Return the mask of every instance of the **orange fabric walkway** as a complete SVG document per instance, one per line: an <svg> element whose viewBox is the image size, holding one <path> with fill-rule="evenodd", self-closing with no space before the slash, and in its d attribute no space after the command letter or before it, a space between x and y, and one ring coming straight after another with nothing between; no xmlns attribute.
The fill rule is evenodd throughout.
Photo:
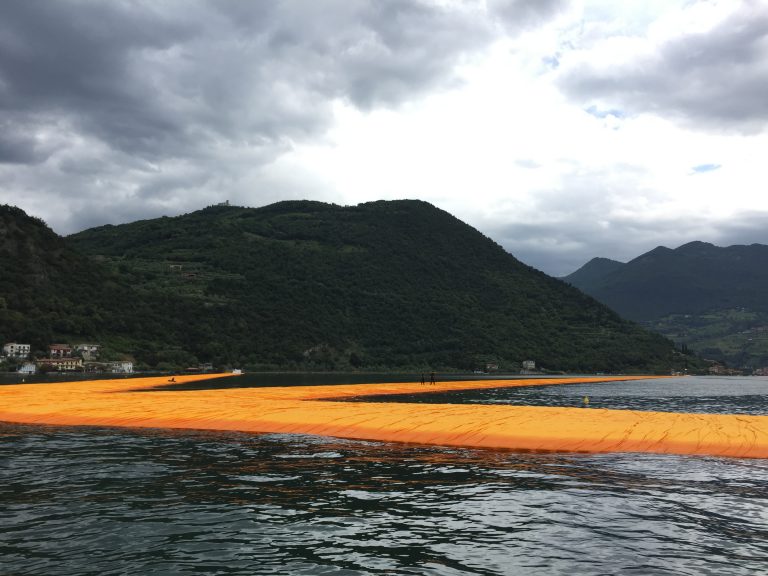
<svg viewBox="0 0 768 576"><path fill-rule="evenodd" d="M635 379L631 377L574 378L522 380L446 382L426 386L416 383L218 389L194 391L146 391L169 382L167 377L143 378L0 386L0 421L33 424L109 426L237 431L261 433L299 433L372 440L520 450L607 452L648 452L766 458L768 454L768 416L690 414L577 408L481 405L378 403L334 401L369 395L412 393ZM228 376L224 375L175 376L177 383Z"/></svg>

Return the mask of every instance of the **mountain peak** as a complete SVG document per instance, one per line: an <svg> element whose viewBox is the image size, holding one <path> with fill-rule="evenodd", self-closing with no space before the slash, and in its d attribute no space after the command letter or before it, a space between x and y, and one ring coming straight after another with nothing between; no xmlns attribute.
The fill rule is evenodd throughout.
<svg viewBox="0 0 768 576"><path fill-rule="evenodd" d="M586 264L588 266L603 266L607 265L612 266L624 264L622 262L615 260L603 257L595 257Z"/></svg>
<svg viewBox="0 0 768 576"><path fill-rule="evenodd" d="M659 247L634 259L599 283L573 284L627 318L652 325L663 334L686 343L693 350L714 358L741 366L764 367L768 358L768 347L762 335L768 325L768 303L765 298L768 288L768 246L755 244L749 246L735 245L724 248L703 241L693 241L674 249Z"/></svg>
<svg viewBox="0 0 768 576"><path fill-rule="evenodd" d="M646 256L667 254L674 251L674 250L662 245L660 245L638 257L639 258Z"/></svg>
<svg viewBox="0 0 768 576"><path fill-rule="evenodd" d="M580 268L571 274L562 278L565 281L583 290L588 286L590 287L600 283L607 277L623 267L624 263L614 260L602 257L595 257Z"/></svg>
<svg viewBox="0 0 768 576"><path fill-rule="evenodd" d="M717 249L718 247L710 243L701 241L693 241L680 246L674 251L684 253L693 253L706 251L710 251L713 249Z"/></svg>

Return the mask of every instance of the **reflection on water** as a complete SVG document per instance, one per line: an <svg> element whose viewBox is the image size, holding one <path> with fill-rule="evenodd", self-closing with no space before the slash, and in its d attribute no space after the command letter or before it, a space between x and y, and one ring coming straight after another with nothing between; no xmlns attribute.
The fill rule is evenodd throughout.
<svg viewBox="0 0 768 576"><path fill-rule="evenodd" d="M308 436L154 432L91 428L0 425L0 571L1 575L204 574L426 574L430 575L553 574L761 574L768 565L768 461L643 454L552 454L475 450L332 439ZM710 412L767 413L768 378L678 379L491 390L409 397L410 401L475 402L577 406L586 394L594 407ZM198 384L206 387L270 385L262 379L237 378ZM296 375L285 375L282 384L323 383L314 378L296 381Z"/></svg>
<svg viewBox="0 0 768 576"><path fill-rule="evenodd" d="M674 412L749 414L761 415L768 414L768 377L684 377L620 382L503 388L469 391L397 395L366 396L347 401L434 403L467 403L554 406L582 406L584 396L589 396L591 408L598 408ZM253 374L235 378L194 382L165 386L157 390L198 390L203 389L364 383L369 382L419 382L420 374L357 374ZM496 379L520 379L520 376L441 374L437 377L442 381ZM535 383L538 377L524 377ZM429 393L429 384L422 389Z"/></svg>
<svg viewBox="0 0 768 576"><path fill-rule="evenodd" d="M720 377L685 377L677 378L584 384L503 388L458 392L364 397L357 400L368 402L372 401L389 402L501 404L544 406L582 406L584 397L588 395L590 408L598 408L674 412L768 415L768 377Z"/></svg>
<svg viewBox="0 0 768 576"><path fill-rule="evenodd" d="M768 566L768 465L766 461L635 454L593 455L518 453L337 440L309 436L140 432L118 430L0 425L0 573L17 575L188 574L481 574L759 574Z"/></svg>
<svg viewBox="0 0 768 576"><path fill-rule="evenodd" d="M218 380L189 382L163 386L161 390L192 390L226 388L240 388L290 386L305 386L345 384L412 382L419 382L424 374L408 373L393 374L389 373L261 373L245 374L236 378L227 378ZM544 376L494 375L462 374L441 374L437 377L442 381L513 379L538 379ZM429 373L425 377L429 381Z"/></svg>

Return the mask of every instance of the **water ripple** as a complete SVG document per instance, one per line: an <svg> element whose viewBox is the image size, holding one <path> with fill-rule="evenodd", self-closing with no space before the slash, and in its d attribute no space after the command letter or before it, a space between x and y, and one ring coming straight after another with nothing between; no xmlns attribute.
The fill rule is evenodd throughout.
<svg viewBox="0 0 768 576"><path fill-rule="evenodd" d="M768 465L765 461L654 455L530 454L335 440L310 436L137 432L119 430L0 426L0 561L5 575L188 574L479 574L756 574L768 564Z"/></svg>
<svg viewBox="0 0 768 576"><path fill-rule="evenodd" d="M13 575L190 574L426 574L433 575L564 574L757 574L768 564L768 465L767 461L642 454L534 454L334 440L315 436L187 433L0 425L0 573ZM765 382L754 380L711 384L703 398L692 399L697 382L656 381L645 384L483 391L488 402L568 404L589 393L595 404L629 405L636 409L655 409L653 402L695 410L766 412Z"/></svg>

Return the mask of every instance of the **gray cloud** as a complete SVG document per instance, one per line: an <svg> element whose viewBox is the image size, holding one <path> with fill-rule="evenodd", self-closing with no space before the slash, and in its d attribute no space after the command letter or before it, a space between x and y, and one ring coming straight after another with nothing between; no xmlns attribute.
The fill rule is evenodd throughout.
<svg viewBox="0 0 768 576"><path fill-rule="evenodd" d="M674 248L694 240L710 242L720 246L757 243L768 244L768 212L745 209L728 218L716 219L704 214L698 215L693 204L687 212L656 213L651 217L635 207L640 205L654 206L666 200L661 193L642 187L645 174L641 167L630 165L615 165L609 175L599 171L586 171L580 168L567 175L560 188L539 192L527 200L534 202L533 208L526 211L530 219L501 220L492 217L471 222L520 260L554 276L564 276L576 270L594 257L603 257L626 262L660 245Z"/></svg>
<svg viewBox="0 0 768 576"><path fill-rule="evenodd" d="M331 99L343 98L362 108L397 104L439 84L449 82L453 65L462 54L487 44L493 38L489 24L481 18L468 18L463 12L411 1L397 0L380 3L330 1L319 3L292 1L276 3L203 2L166 2L155 7L152 3L54 2L48 1L4 3L0 23L0 80L3 115L56 118L124 153L150 158L190 154L206 148L211 139L222 138L256 146L315 133L328 125Z"/></svg>
<svg viewBox="0 0 768 576"><path fill-rule="evenodd" d="M188 212L225 199L252 206L301 197L337 202L331 187L290 173L292 166L275 168L277 160L296 143L321 139L333 121L334 102L342 101L363 110L395 108L457 82L455 67L487 47L502 34L515 34L544 22L560 10L564 0L498 0L452 5L416 0L345 0L256 2L189 0L103 2L95 0L37 0L33 2L0 2L0 201L18 204L65 234L92 226ZM704 37L687 37L664 47L659 59L608 73L584 66L561 77L563 90L599 110L615 110L618 106L667 114L712 125L735 125L746 131L760 127L766 117L766 70L760 67L760 39L766 23L762 9L746 6L739 14ZM767 217L749 213L735 225L719 227L690 220L645 222L605 217L607 201L622 194L648 194L631 186L632 177L612 183L610 175L593 174L537 198L542 221L507 224L491 221L472 223L520 258L552 274L568 274L595 255L627 260L657 245L700 239L718 243L759 241ZM521 168L547 170L535 158L517 160Z"/></svg>
<svg viewBox="0 0 768 576"><path fill-rule="evenodd" d="M568 3L564 0L487 0L488 11L498 19L507 31L516 32L527 27L534 26L550 18L558 12Z"/></svg>
<svg viewBox="0 0 768 576"><path fill-rule="evenodd" d="M36 138L35 122L26 123L10 121L0 121L0 164L37 164L45 161L55 150L55 144Z"/></svg>
<svg viewBox="0 0 768 576"><path fill-rule="evenodd" d="M673 118L689 126L747 133L757 133L768 123L768 100L764 96L768 91L768 67L764 66L768 58L768 5L763 2L744 0L730 16L706 33L686 34L669 41L651 56L639 56L618 66L599 68L586 61L567 67L559 79L562 90L571 97L588 105L596 101L624 109L631 114L650 112Z"/></svg>
<svg viewBox="0 0 768 576"><path fill-rule="evenodd" d="M555 223L515 223L503 225L490 225L486 232L518 259L554 276L563 276L575 271L594 257L603 257L626 262L660 245L674 248L694 240L706 241L721 246L758 243L768 245L768 213L747 211L736 215L732 221L697 223L683 216L650 222L636 220L629 217L614 219L606 226L595 225L596 220L570 222L567 228Z"/></svg>
<svg viewBox="0 0 768 576"><path fill-rule="evenodd" d="M760 211L746 210L725 222L714 230L710 241L720 246L726 246L738 244L748 245L753 243L768 244L768 212L764 211Z"/></svg>
<svg viewBox="0 0 768 576"><path fill-rule="evenodd" d="M27 118L28 122L47 123L54 130L57 123L65 122L77 129L101 136L111 143L145 141L162 141L161 135L180 131L183 125L161 112L150 84L138 75L131 65L142 52L161 52L183 38L184 30L166 18L143 11L130 9L127 4L33 2L29 3L6 3L3 7L0 28L0 76L3 88L2 111L4 117Z"/></svg>
<svg viewBox="0 0 768 576"><path fill-rule="evenodd" d="M260 173L296 142L321 137L333 121L333 101L340 100L364 110L399 106L434 89L456 84L455 67L462 59L485 48L500 35L496 13L487 13L480 2L448 6L421 0L355 1L344 0L260 2L193 0L102 2L96 0L34 1L0 3L0 201L21 201L64 233L97 223L96 217L106 216L110 222L163 212L173 214L233 196L253 206L275 199L272 191L258 191L254 186L271 179ZM510 28L517 18L525 26L548 11L519 0L520 13L504 12L504 20ZM58 198L67 198L67 209L52 209Z"/></svg>

